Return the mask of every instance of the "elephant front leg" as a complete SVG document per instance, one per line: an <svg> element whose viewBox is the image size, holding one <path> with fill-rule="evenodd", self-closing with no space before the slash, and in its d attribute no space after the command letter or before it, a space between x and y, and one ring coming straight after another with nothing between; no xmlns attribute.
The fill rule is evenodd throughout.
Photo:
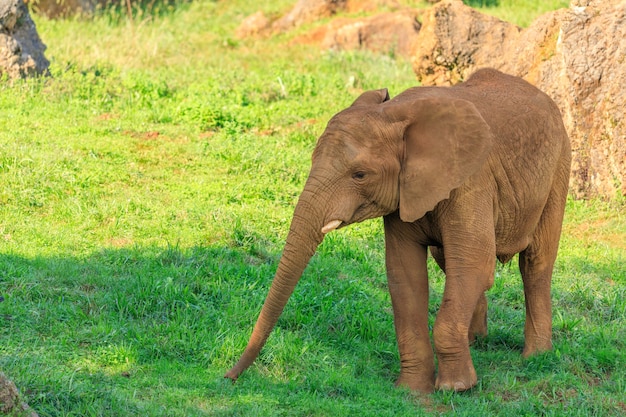
<svg viewBox="0 0 626 417"><path fill-rule="evenodd" d="M469 346L470 340L474 335L486 333L486 309L487 305L484 292L492 285L495 265L495 253L490 251L484 244L475 247L471 253L457 246L444 246L446 250L446 281L442 304L436 319L433 331L434 344L438 359L439 369L435 388L445 390L464 391L474 386L477 382L477 377L470 354Z"/></svg>
<svg viewBox="0 0 626 417"><path fill-rule="evenodd" d="M468 333L469 344L472 344L475 340L477 336L486 337L488 332L487 329L487 318L488 304L484 292L478 301L474 311ZM442 247L431 246L430 249L431 254L445 275L445 262L444 251Z"/></svg>
<svg viewBox="0 0 626 417"><path fill-rule="evenodd" d="M426 261L427 255L426 248L402 236L402 230L395 229L393 221L385 217L386 261L388 280L394 314L394 322L401 363L401 372L396 384L415 390L428 393L433 391L435 376L434 356L430 341L428 325L428 302L429 294ZM395 226L403 226L396 222Z"/></svg>

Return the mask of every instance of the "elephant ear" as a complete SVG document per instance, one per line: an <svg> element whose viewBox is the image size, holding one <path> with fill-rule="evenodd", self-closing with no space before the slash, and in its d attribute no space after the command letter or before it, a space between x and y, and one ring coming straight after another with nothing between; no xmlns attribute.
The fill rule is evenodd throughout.
<svg viewBox="0 0 626 417"><path fill-rule="evenodd" d="M400 218L406 222L412 222L422 217L439 202L449 197L451 191L461 186L468 178L479 170L486 161L494 142L491 129L471 102L462 99L440 98L425 98L416 100L409 105L406 101L397 103L395 111L407 124L404 134L405 149L400 177Z"/></svg>
<svg viewBox="0 0 626 417"><path fill-rule="evenodd" d="M363 93L352 103L351 107L369 105L375 105L380 104L389 100L390 99L387 88L383 88L383 89L367 91Z"/></svg>

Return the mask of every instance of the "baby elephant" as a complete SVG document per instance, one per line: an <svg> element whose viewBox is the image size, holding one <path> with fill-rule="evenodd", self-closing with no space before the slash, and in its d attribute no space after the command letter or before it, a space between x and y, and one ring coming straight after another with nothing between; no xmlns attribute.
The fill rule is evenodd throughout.
<svg viewBox="0 0 626 417"><path fill-rule="evenodd" d="M272 330L310 258L327 233L356 222L381 216L384 220L388 285L392 300L397 340L402 368L397 383L425 393L435 389L463 391L478 383L468 345L475 334L486 334L486 299L484 294L493 284L496 258L505 263L517 253L524 286L526 312L524 357L551 349L551 278L559 241L569 181L571 150L559 110L548 96L525 81L488 68L474 73L466 82L452 87L414 87L390 100L386 89L364 92L353 104L330 119L313 152L311 171L298 202L277 271L243 356L225 377L235 380L256 358ZM435 379L434 356L429 337L427 255L428 248L446 275L443 299L432 331L439 369Z"/></svg>

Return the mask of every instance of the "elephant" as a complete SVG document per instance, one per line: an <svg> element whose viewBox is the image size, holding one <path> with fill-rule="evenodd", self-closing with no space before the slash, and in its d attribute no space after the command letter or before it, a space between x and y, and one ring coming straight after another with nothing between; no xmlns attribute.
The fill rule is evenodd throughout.
<svg viewBox="0 0 626 417"><path fill-rule="evenodd" d="M493 285L497 259L505 264L517 254L525 294L524 357L552 349L551 280L557 253L568 192L571 158L569 139L558 107L548 96L524 80L490 68L482 68L461 83L450 87L415 86L390 99L387 89L364 91L349 107L332 116L314 148L310 172L297 203L277 270L247 345L239 361L224 376L234 381L253 363L273 329L304 270L326 233L371 218L383 217L385 241L385 263L401 366L396 385L427 393L437 390L464 391L477 385L477 376L470 354L470 343L476 335L487 335L487 290ZM442 300L433 325L431 345L428 321L429 288L427 266L428 249L446 276Z"/></svg>

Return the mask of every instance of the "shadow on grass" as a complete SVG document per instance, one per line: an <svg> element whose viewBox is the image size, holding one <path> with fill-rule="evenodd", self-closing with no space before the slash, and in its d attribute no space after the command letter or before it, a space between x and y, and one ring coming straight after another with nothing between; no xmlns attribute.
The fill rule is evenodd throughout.
<svg viewBox="0 0 626 417"><path fill-rule="evenodd" d="M175 246L162 247L105 249L83 257L26 257L0 253L0 293L5 299L0 304L0 367L10 374L26 395L30 404L44 416L67 412L90 415L87 410L102 408L133 414L139 411L178 402L187 394L155 395L154 391L158 386L177 391L169 382L189 371L189 392L204 391L206 374L223 374L241 354L264 299L276 267L278 256L247 247L196 247L183 249ZM329 369L344 361L358 363L355 373L368 376L374 363L382 374L394 358L394 342L390 313L380 286L374 287L366 280L339 279L334 287L325 281L336 274L342 260L325 260L315 257L258 362L260 369L285 367L295 373ZM167 376L166 368L176 369L175 374ZM180 415L191 415L183 405ZM134 391L141 398L129 400ZM386 338L382 344L378 339L382 334ZM374 359L361 359L373 353Z"/></svg>
<svg viewBox="0 0 626 417"><path fill-rule="evenodd" d="M273 277L279 255L244 247L183 247L169 246L105 249L83 257L28 258L0 253L0 344L0 367L19 385L32 407L43 415L56 415L70 412L92 416L89 410L106 409L113 413L164 415L157 410L172 409L167 415L232 415L244 409L261 415L277 404L286 407L321 407L329 413L333 398L349 404L371 394L388 398L399 368L389 297L379 269L364 265L360 255L355 262L328 253L313 258L259 359L237 384L232 387L221 378L242 352ZM564 366L583 369L594 378L610 378L624 362L624 331L611 333L604 316L582 312L580 303L573 303L570 314L587 314L591 325L555 328L556 352L525 363L524 380L539 378ZM477 370L487 373L494 366L502 371L515 371L523 343L523 306L516 295L511 303L500 303L497 297L507 298L505 289L490 296L490 335L473 346ZM623 299L615 298L612 324L624 319ZM556 288L556 306L570 295ZM521 282L513 282L511 291L521 290ZM500 279L519 280L518 275L510 274ZM593 268L604 272L608 266L599 264Z"/></svg>

